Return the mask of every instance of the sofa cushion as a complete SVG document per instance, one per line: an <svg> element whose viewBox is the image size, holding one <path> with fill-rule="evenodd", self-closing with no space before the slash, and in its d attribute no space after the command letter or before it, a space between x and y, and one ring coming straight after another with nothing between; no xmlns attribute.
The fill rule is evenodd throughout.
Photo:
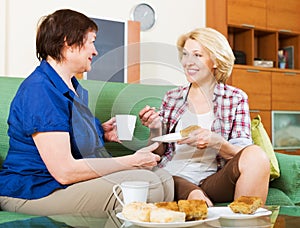
<svg viewBox="0 0 300 228"><path fill-rule="evenodd" d="M281 205L280 210L280 214L282 215L295 216L300 217L300 206L288 207L283 206L283 208ZM294 225L296 225L297 224L293 224L291 224L295 226L292 226L290 227L297 227ZM286 227L288 227L287 225Z"/></svg>
<svg viewBox="0 0 300 228"><path fill-rule="evenodd" d="M271 181L280 176L280 172L278 162L274 152L272 144L268 135L261 121L261 117L259 115L252 119L251 123L251 127L252 139L254 143L254 144L258 145L265 151L267 155L270 160L270 181Z"/></svg>
<svg viewBox="0 0 300 228"><path fill-rule="evenodd" d="M288 196L282 191L278 189L274 188L269 188L268 193L267 199L266 201L266 205L278 205L291 206L295 206L294 204Z"/></svg>
<svg viewBox="0 0 300 228"><path fill-rule="evenodd" d="M22 221L26 219L35 218L33 217L37 217L39 216L25 214L13 212L4 211L0 211L0 224L9 222L14 221L20 220ZM5 227L9 227L11 226L7 226Z"/></svg>
<svg viewBox="0 0 300 228"><path fill-rule="evenodd" d="M289 155L275 152L275 154L278 160L280 169L281 171L281 176L270 183L270 187L276 188L281 190L292 200L294 204L300 204L300 156L296 155Z"/></svg>

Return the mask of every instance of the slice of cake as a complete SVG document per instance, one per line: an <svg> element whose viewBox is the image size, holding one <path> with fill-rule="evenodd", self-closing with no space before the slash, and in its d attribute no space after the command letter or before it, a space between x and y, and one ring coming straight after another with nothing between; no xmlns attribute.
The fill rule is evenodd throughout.
<svg viewBox="0 0 300 228"><path fill-rule="evenodd" d="M150 222L150 218L151 210L157 207L153 204L141 202L133 202L128 204L127 204L123 207L122 212L122 214L126 219L131 220L146 222Z"/></svg>
<svg viewBox="0 0 300 228"><path fill-rule="evenodd" d="M229 204L229 206L234 213L251 214L255 212L256 210L262 206L262 200L260 197L250 196L242 196L240 197Z"/></svg>
<svg viewBox="0 0 300 228"><path fill-rule="evenodd" d="M175 211L179 211L179 209L178 205L176 201L173 201L169 202L159 202L155 203L155 207L156 206L159 208L163 208Z"/></svg>
<svg viewBox="0 0 300 228"><path fill-rule="evenodd" d="M181 136L183 137L187 137L191 132L200 128L201 127L196 125L192 125L188 127L181 130L180 131Z"/></svg>
<svg viewBox="0 0 300 228"><path fill-rule="evenodd" d="M201 220L206 219L207 217L207 211L208 211L206 202L203 200L179 200L178 203L179 211L184 212L186 215L186 221Z"/></svg>
<svg viewBox="0 0 300 228"><path fill-rule="evenodd" d="M162 223L181 222L185 222L186 214L183 212L175 211L163 208L155 208L151 210L150 217L150 222Z"/></svg>

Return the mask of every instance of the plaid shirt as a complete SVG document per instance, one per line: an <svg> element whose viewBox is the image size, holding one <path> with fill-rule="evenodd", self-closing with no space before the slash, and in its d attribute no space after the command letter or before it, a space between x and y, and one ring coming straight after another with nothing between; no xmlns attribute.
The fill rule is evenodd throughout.
<svg viewBox="0 0 300 228"><path fill-rule="evenodd" d="M250 119L248 101L248 97L246 93L241 90L231 86L220 83L215 86L213 99L214 113L215 118L211 127L211 131L221 135L229 142L236 145L244 146L252 144L250 124ZM161 106L160 114L164 128L163 131L167 134L175 131L175 127L177 123L187 109L188 108L187 97L189 91L190 85L181 86L171 90L166 93ZM168 143L166 150L158 167L163 167L167 162L171 160L175 152L175 143ZM218 169L222 168L226 161L221 156L217 155Z"/></svg>

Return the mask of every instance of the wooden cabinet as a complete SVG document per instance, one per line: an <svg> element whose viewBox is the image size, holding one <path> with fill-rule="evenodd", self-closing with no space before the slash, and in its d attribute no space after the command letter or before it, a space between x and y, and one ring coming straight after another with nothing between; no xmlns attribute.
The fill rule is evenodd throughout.
<svg viewBox="0 0 300 228"><path fill-rule="evenodd" d="M300 7L300 1L292 0L206 0L206 26L214 28L226 36L233 50L244 52L246 59L246 65L235 65L233 71L232 75L228 83L242 89L248 94L249 100L250 114L252 118L258 114L262 117L262 121L269 136L272 138L272 110L295 111L300 111L300 16L298 12ZM279 69L278 50L283 48L293 50L292 58L294 61L290 69ZM254 66L254 59L268 60L273 62L272 68ZM295 152L287 151L279 151L283 153L299 154L299 150Z"/></svg>
<svg viewBox="0 0 300 228"><path fill-rule="evenodd" d="M236 87L241 89L247 93L248 97L250 112L251 119L255 117L259 114L261 116L262 122L270 138L272 137L271 132L271 76L271 72L258 70L259 69L253 69L243 66L236 66L233 70L231 77L231 84ZM248 83L253 81L259 81L259 83Z"/></svg>
<svg viewBox="0 0 300 228"><path fill-rule="evenodd" d="M271 96L272 102L272 109L275 110L300 111L300 91L299 93L300 85L300 73L292 72L272 72L272 98Z"/></svg>
<svg viewBox="0 0 300 228"><path fill-rule="evenodd" d="M267 25L266 20L266 0L250 0L252 1L246 0L227 0L228 24L231 25L231 24L236 25L242 25L246 27L252 27L263 28L265 29Z"/></svg>
<svg viewBox="0 0 300 228"><path fill-rule="evenodd" d="M232 85L241 89L247 93L249 101L249 106L251 110L271 110L271 72L254 69L247 68L243 69L239 69L235 67L232 74L231 83ZM248 83L255 81L257 83Z"/></svg>
<svg viewBox="0 0 300 228"><path fill-rule="evenodd" d="M271 29L275 29L283 31L294 32L300 32L300 17L299 15L300 1L296 0L267 0L267 10L266 14L267 18L267 27Z"/></svg>
<svg viewBox="0 0 300 228"><path fill-rule="evenodd" d="M289 69L296 69L300 70L300 16L297 11L300 6L300 1L292 0L255 0L251 1L247 0L210 0L206 2L207 12L210 13L207 17L207 26L214 28L223 33L228 39L233 50L238 51L242 51L246 57L246 65L254 66L254 59L261 60L271 61L274 68L279 68L278 50L284 48L291 47L293 50L293 64L289 64ZM216 14L219 10L219 6L227 12Z"/></svg>
<svg viewBox="0 0 300 228"><path fill-rule="evenodd" d="M246 27L250 27L264 29L277 30L289 32L300 32L300 19L299 15L300 1L294 0L232 0L225 0L227 5L227 25L242 25Z"/></svg>

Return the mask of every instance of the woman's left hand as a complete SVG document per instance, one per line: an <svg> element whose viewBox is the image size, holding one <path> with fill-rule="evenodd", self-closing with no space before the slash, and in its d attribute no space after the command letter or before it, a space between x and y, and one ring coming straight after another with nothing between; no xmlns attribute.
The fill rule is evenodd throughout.
<svg viewBox="0 0 300 228"><path fill-rule="evenodd" d="M221 136L207 129L201 128L193 131L192 131L186 139L179 140L177 143L180 144L187 144L191 146L196 147L199 149L203 149L207 147L212 147L216 149L219 149L224 141L225 139Z"/></svg>
<svg viewBox="0 0 300 228"><path fill-rule="evenodd" d="M118 137L117 132L116 121L115 117L112 117L111 119L103 123L102 122L102 126L104 130L104 137L106 141L111 142L116 142L121 143L121 142Z"/></svg>

